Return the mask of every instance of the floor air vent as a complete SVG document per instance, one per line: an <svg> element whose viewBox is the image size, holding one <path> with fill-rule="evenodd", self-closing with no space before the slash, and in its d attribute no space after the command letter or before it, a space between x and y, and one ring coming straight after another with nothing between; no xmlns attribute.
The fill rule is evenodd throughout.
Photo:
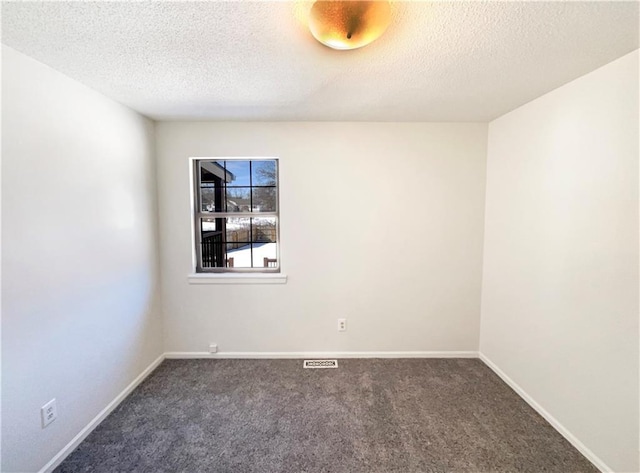
<svg viewBox="0 0 640 473"><path fill-rule="evenodd" d="M337 360L304 360L303 367L306 368L338 368L338 364Z"/></svg>

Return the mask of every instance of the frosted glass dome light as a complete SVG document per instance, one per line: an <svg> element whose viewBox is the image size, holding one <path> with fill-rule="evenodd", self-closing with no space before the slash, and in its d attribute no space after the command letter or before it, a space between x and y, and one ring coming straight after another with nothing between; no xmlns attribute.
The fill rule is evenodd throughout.
<svg viewBox="0 0 640 473"><path fill-rule="evenodd" d="M389 1L339 0L317 0L313 5L310 11L309 26L311 33L319 42L333 49L346 50L359 48L369 44L381 36L388 27L391 17L391 7Z"/></svg>

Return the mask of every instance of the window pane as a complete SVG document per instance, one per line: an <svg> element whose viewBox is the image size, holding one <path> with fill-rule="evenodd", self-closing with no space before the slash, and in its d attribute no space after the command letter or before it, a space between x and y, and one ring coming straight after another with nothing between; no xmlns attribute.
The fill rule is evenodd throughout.
<svg viewBox="0 0 640 473"><path fill-rule="evenodd" d="M234 248L227 250L227 257L229 265L233 265L227 267L242 268L251 268L251 243L244 243Z"/></svg>
<svg viewBox="0 0 640 473"><path fill-rule="evenodd" d="M266 161L252 161L252 186L275 186L277 177L276 166L276 160L270 160Z"/></svg>
<svg viewBox="0 0 640 473"><path fill-rule="evenodd" d="M270 242L276 242L276 217L261 217L259 218L252 218L252 241L255 242L265 243Z"/></svg>
<svg viewBox="0 0 640 473"><path fill-rule="evenodd" d="M250 188L227 188L227 212L251 212L251 195Z"/></svg>
<svg viewBox="0 0 640 473"><path fill-rule="evenodd" d="M226 165L226 170L232 174L230 181L227 182L227 186L240 186L242 187L251 185L250 180L250 161L230 160L232 161L225 161Z"/></svg>
<svg viewBox="0 0 640 473"><path fill-rule="evenodd" d="M271 243L253 243L253 267L258 268L277 268L278 266L276 242Z"/></svg>
<svg viewBox="0 0 640 473"><path fill-rule="evenodd" d="M217 226L215 219L202 219L201 224L201 257L202 267L206 268L211 267L224 267L224 253L222 233L223 232L215 230Z"/></svg>
<svg viewBox="0 0 640 473"><path fill-rule="evenodd" d="M226 233L227 249L235 249L251 241L251 223L249 218L226 218Z"/></svg>
<svg viewBox="0 0 640 473"><path fill-rule="evenodd" d="M202 267L205 268L217 267L216 248L217 245L212 241L208 239L203 239L202 244L201 256L202 260Z"/></svg>
<svg viewBox="0 0 640 473"><path fill-rule="evenodd" d="M213 187L205 184L201 187L201 202L202 206L201 211L204 212L212 212L216 210L215 205L215 191Z"/></svg>
<svg viewBox="0 0 640 473"><path fill-rule="evenodd" d="M207 218L205 219L201 219L201 230L203 235L208 232L212 232L216 231L216 219L211 218Z"/></svg>
<svg viewBox="0 0 640 473"><path fill-rule="evenodd" d="M215 162L202 162L200 168L200 193L201 207L200 211L204 212L223 211L222 206L222 200L223 178L225 176L224 169Z"/></svg>
<svg viewBox="0 0 640 473"><path fill-rule="evenodd" d="M202 268L230 268L235 267L235 262L233 258L229 258L228 254L226 253L225 244L211 241L202 241Z"/></svg>
<svg viewBox="0 0 640 473"><path fill-rule="evenodd" d="M267 187L252 188L253 204L253 212L276 212L276 188L274 187L271 188Z"/></svg>

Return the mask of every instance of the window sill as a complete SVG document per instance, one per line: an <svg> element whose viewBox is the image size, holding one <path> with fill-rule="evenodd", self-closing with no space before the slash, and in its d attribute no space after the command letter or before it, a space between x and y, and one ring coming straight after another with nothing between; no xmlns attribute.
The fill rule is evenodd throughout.
<svg viewBox="0 0 640 473"><path fill-rule="evenodd" d="M188 283L191 284L286 284L288 275L280 273L194 273L188 275Z"/></svg>

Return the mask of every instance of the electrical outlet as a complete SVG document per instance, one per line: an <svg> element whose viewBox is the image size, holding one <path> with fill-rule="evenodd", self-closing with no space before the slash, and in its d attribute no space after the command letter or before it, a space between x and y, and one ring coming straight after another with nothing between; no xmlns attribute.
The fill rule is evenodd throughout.
<svg viewBox="0 0 640 473"><path fill-rule="evenodd" d="M216 343L210 343L209 348L210 353L217 353L218 349L218 347Z"/></svg>
<svg viewBox="0 0 640 473"><path fill-rule="evenodd" d="M339 332L343 332L347 330L347 320L345 319L338 319L338 330Z"/></svg>
<svg viewBox="0 0 640 473"><path fill-rule="evenodd" d="M41 407L42 428L45 428L47 426L57 418L57 412L56 399L54 398Z"/></svg>

